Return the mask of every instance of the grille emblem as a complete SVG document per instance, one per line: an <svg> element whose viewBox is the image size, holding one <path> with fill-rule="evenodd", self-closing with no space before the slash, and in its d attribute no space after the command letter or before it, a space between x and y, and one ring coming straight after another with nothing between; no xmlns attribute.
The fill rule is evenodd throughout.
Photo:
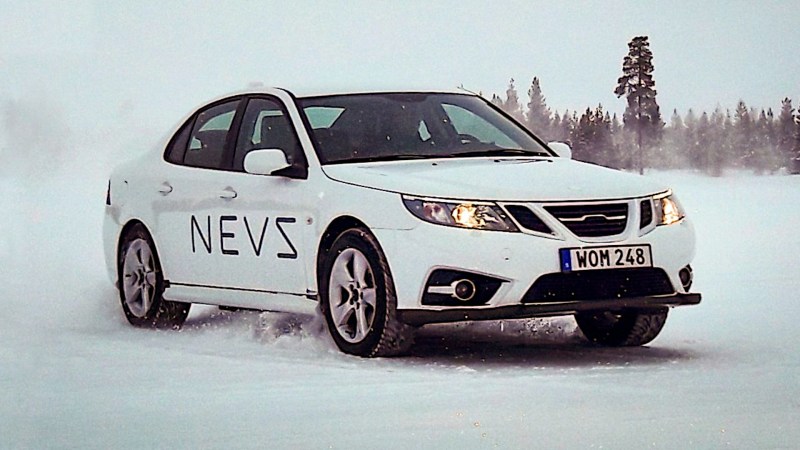
<svg viewBox="0 0 800 450"><path fill-rule="evenodd" d="M581 222L586 220L590 218L602 218L609 221L614 220L625 220L626 216L623 215L619 216L608 216L604 214L588 214L580 217L568 218L564 217L559 219L563 222Z"/></svg>

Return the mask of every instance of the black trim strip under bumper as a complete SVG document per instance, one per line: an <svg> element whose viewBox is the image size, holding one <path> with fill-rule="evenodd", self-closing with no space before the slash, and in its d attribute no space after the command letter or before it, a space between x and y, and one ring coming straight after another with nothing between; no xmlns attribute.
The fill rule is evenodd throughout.
<svg viewBox="0 0 800 450"><path fill-rule="evenodd" d="M413 325L421 325L431 323L485 320L509 319L571 315L579 312L634 309L659 309L678 306L695 305L701 303L701 293L677 293L676 294L601 300L534 303L504 306L492 308L451 308L440 310L403 309L397 311L400 321Z"/></svg>

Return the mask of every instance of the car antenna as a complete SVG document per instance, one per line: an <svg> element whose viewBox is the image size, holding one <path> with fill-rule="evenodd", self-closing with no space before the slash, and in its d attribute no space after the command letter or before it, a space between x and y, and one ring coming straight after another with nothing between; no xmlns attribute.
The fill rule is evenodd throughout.
<svg viewBox="0 0 800 450"><path fill-rule="evenodd" d="M464 87L463 83L456 88L459 90L461 90L474 95L481 96L482 96L482 93L477 93L470 90Z"/></svg>

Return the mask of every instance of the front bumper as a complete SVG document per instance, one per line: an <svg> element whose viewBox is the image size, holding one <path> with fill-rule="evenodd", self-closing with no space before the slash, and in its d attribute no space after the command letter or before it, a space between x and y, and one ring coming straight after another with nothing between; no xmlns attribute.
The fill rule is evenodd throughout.
<svg viewBox="0 0 800 450"><path fill-rule="evenodd" d="M660 309L671 307L700 304L701 294L697 293L677 294L671 295L604 300L560 302L552 302L537 304L524 304L503 306L489 309L461 308L450 308L445 310L413 309L399 310L398 314L401 321L413 325L436 323L483 320L493 320L559 316L591 311L613 311L631 309L641 310Z"/></svg>
<svg viewBox="0 0 800 450"><path fill-rule="evenodd" d="M423 223L409 230L374 229L392 271L397 297L398 312L411 323L562 315L584 310L640 308L656 308L700 303L699 294L689 294L682 286L678 273L693 260L695 240L693 227L687 219L675 225L659 227L641 236L635 231L606 242L587 242L567 233L560 238L548 238L520 233L466 230ZM540 299L528 297L528 293L537 281L547 275L561 273L559 250L563 248L588 247L603 245L634 245L645 244L651 246L653 269L663 270L666 275L668 286L659 292L627 291L631 295L617 295L612 291L595 296L569 297L556 293L547 297L546 305ZM473 305L436 305L422 302L426 292L426 283L435 271L442 270L466 272L494 278L502 284L487 302Z"/></svg>

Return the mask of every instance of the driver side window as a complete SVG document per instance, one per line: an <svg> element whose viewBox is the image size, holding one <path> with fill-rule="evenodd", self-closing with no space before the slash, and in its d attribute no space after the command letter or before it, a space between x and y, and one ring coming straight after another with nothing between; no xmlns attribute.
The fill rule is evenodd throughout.
<svg viewBox="0 0 800 450"><path fill-rule="evenodd" d="M284 152L288 163L292 165L304 161L300 144L287 113L278 101L265 98L253 98L248 101L243 118L234 155L234 170L243 171L244 159L249 151L264 149L278 149Z"/></svg>

